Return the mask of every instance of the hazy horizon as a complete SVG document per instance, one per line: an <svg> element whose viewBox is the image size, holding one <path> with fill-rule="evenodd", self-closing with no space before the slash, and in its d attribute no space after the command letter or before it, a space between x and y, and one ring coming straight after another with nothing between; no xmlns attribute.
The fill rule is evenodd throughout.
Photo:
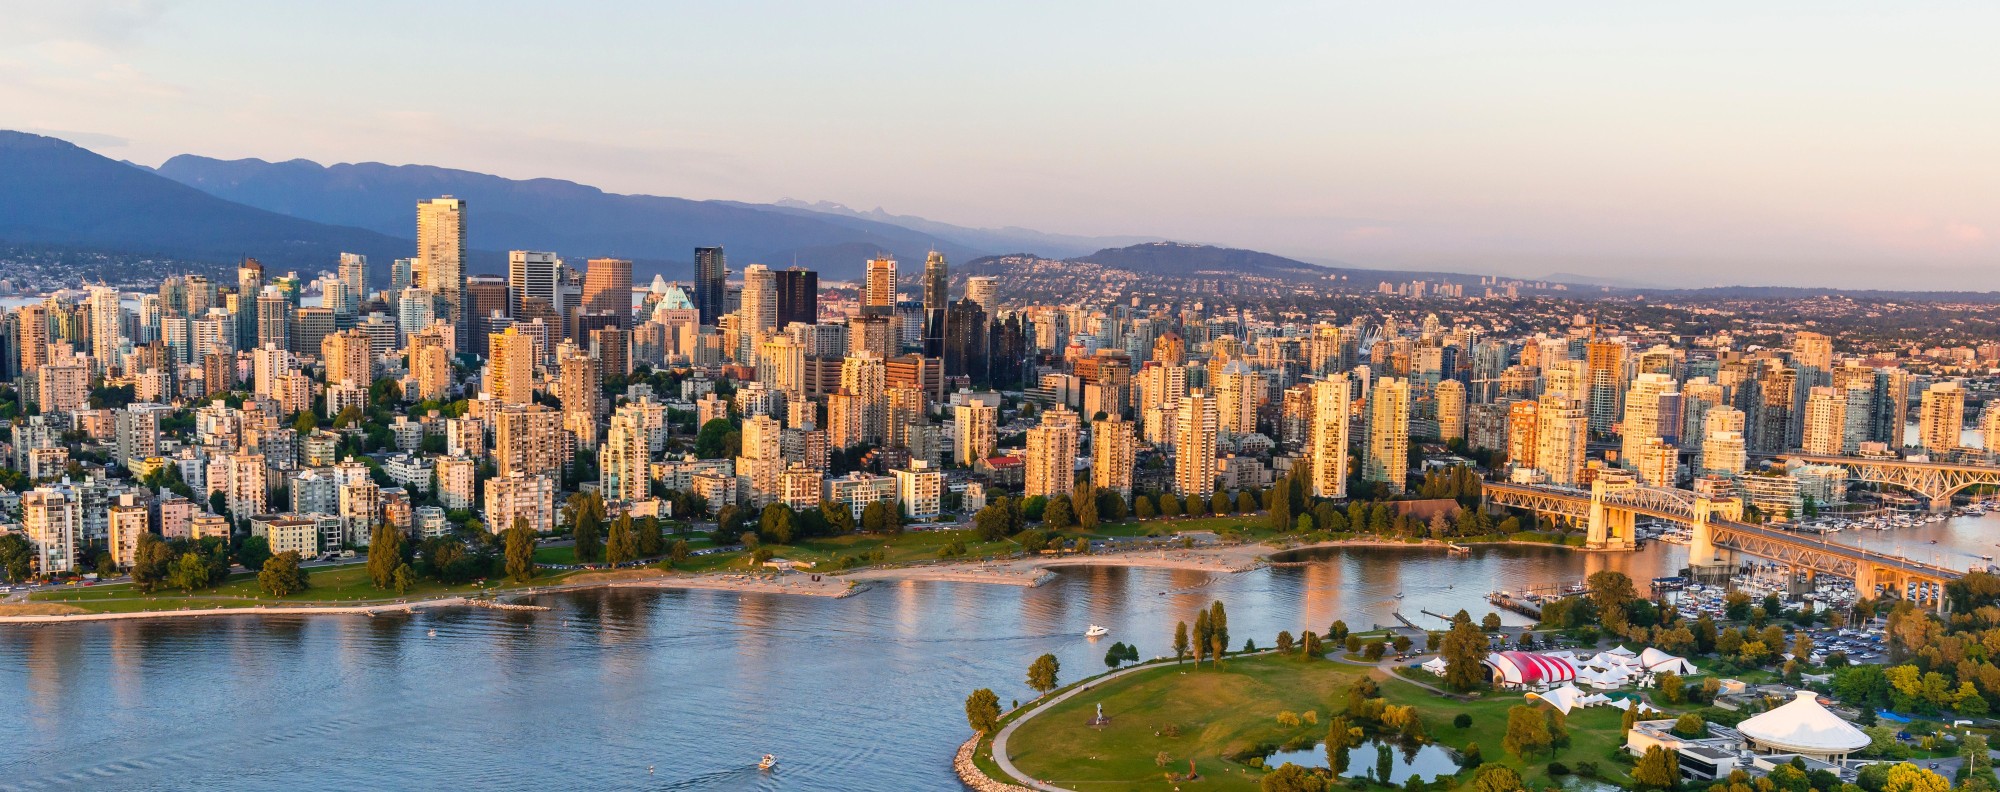
<svg viewBox="0 0 2000 792"><path fill-rule="evenodd" d="M1275 7L1010 5L1003 7L742 4L678 7L618 3L564 11L513 3L299 7L245 3L73 5L0 0L0 126L64 138L108 156L156 166L173 155L433 165L521 178L562 178L617 192L756 202L826 201L974 227L1018 226L1067 235L1153 235L1367 267L1536 276L1561 273L1681 286L1726 284L1999 290L2000 174L1991 153L2000 137L1999 56L1983 39L2000 21L2000 8L1969 4L1611 7L1589 4Z"/></svg>

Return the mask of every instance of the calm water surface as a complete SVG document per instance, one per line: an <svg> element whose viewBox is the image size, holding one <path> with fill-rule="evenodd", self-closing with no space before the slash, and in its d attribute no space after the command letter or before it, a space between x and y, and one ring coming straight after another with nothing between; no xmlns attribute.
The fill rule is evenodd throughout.
<svg viewBox="0 0 2000 792"><path fill-rule="evenodd" d="M1039 589L931 582L894 585L842 600L719 592L601 591L543 598L551 612L445 610L384 617L248 617L0 628L0 720L12 731L0 756L0 789L441 789L909 790L958 788L948 758L966 735L961 701L972 688L991 687L1005 700L1026 697L1024 667L1044 651L1060 657L1064 680L1103 669L1102 658L1111 641L1135 642L1145 657L1168 651L1173 625L1215 598L1226 603L1233 637L1267 645L1279 630L1324 629L1337 618L1357 627L1392 623L1397 610L1424 624L1420 611L1485 613L1488 590L1578 581L1597 569L1620 569L1642 581L1680 568L1686 548L1656 543L1634 554L1604 555L1525 547L1477 549L1466 559L1418 549L1321 551L1311 564L1232 575L1114 568L1072 568ZM766 751L781 757L778 771L764 775L751 766ZM1080 635L1092 622L1112 629L1095 643Z"/></svg>

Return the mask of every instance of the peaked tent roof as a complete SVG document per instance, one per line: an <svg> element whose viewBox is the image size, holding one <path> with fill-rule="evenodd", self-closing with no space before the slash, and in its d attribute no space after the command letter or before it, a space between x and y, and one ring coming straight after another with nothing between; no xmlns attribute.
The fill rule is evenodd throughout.
<svg viewBox="0 0 2000 792"><path fill-rule="evenodd" d="M1867 746L1871 739L1858 728L1838 717L1817 702L1816 694L1810 691L1799 691L1796 700L1744 721L1736 727L1739 732L1764 747L1808 753L1847 753Z"/></svg>

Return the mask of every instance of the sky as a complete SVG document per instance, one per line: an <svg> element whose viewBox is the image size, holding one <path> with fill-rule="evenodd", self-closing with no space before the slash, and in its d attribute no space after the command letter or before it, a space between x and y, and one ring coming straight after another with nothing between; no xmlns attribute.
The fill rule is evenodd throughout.
<svg viewBox="0 0 2000 792"><path fill-rule="evenodd" d="M145 2L0 2L0 126L62 137L111 157L155 166L172 155L438 165L518 177L559 177L616 191L746 201L823 200L966 225L1083 234L1137 234L1258 249L1318 262L1536 277L1568 272L1640 284L2000 289L2000 22L2000 4L1690 3L879 3Z"/></svg>

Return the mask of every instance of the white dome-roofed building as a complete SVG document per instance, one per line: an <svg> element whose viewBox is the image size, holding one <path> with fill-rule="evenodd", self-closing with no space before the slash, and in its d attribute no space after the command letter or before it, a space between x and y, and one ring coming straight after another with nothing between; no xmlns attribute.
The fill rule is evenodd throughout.
<svg viewBox="0 0 2000 792"><path fill-rule="evenodd" d="M1837 763L1848 754L1870 745L1870 738L1858 728L1837 716L1818 703L1816 694L1810 691L1799 691L1796 700L1741 722L1736 728L1750 744L1752 749L1759 752L1796 754Z"/></svg>
<svg viewBox="0 0 2000 792"><path fill-rule="evenodd" d="M1505 687L1531 687L1572 682L1577 679L1577 667L1567 658L1517 651L1503 651L1489 654L1484 662L1492 671L1492 680L1495 685Z"/></svg>

